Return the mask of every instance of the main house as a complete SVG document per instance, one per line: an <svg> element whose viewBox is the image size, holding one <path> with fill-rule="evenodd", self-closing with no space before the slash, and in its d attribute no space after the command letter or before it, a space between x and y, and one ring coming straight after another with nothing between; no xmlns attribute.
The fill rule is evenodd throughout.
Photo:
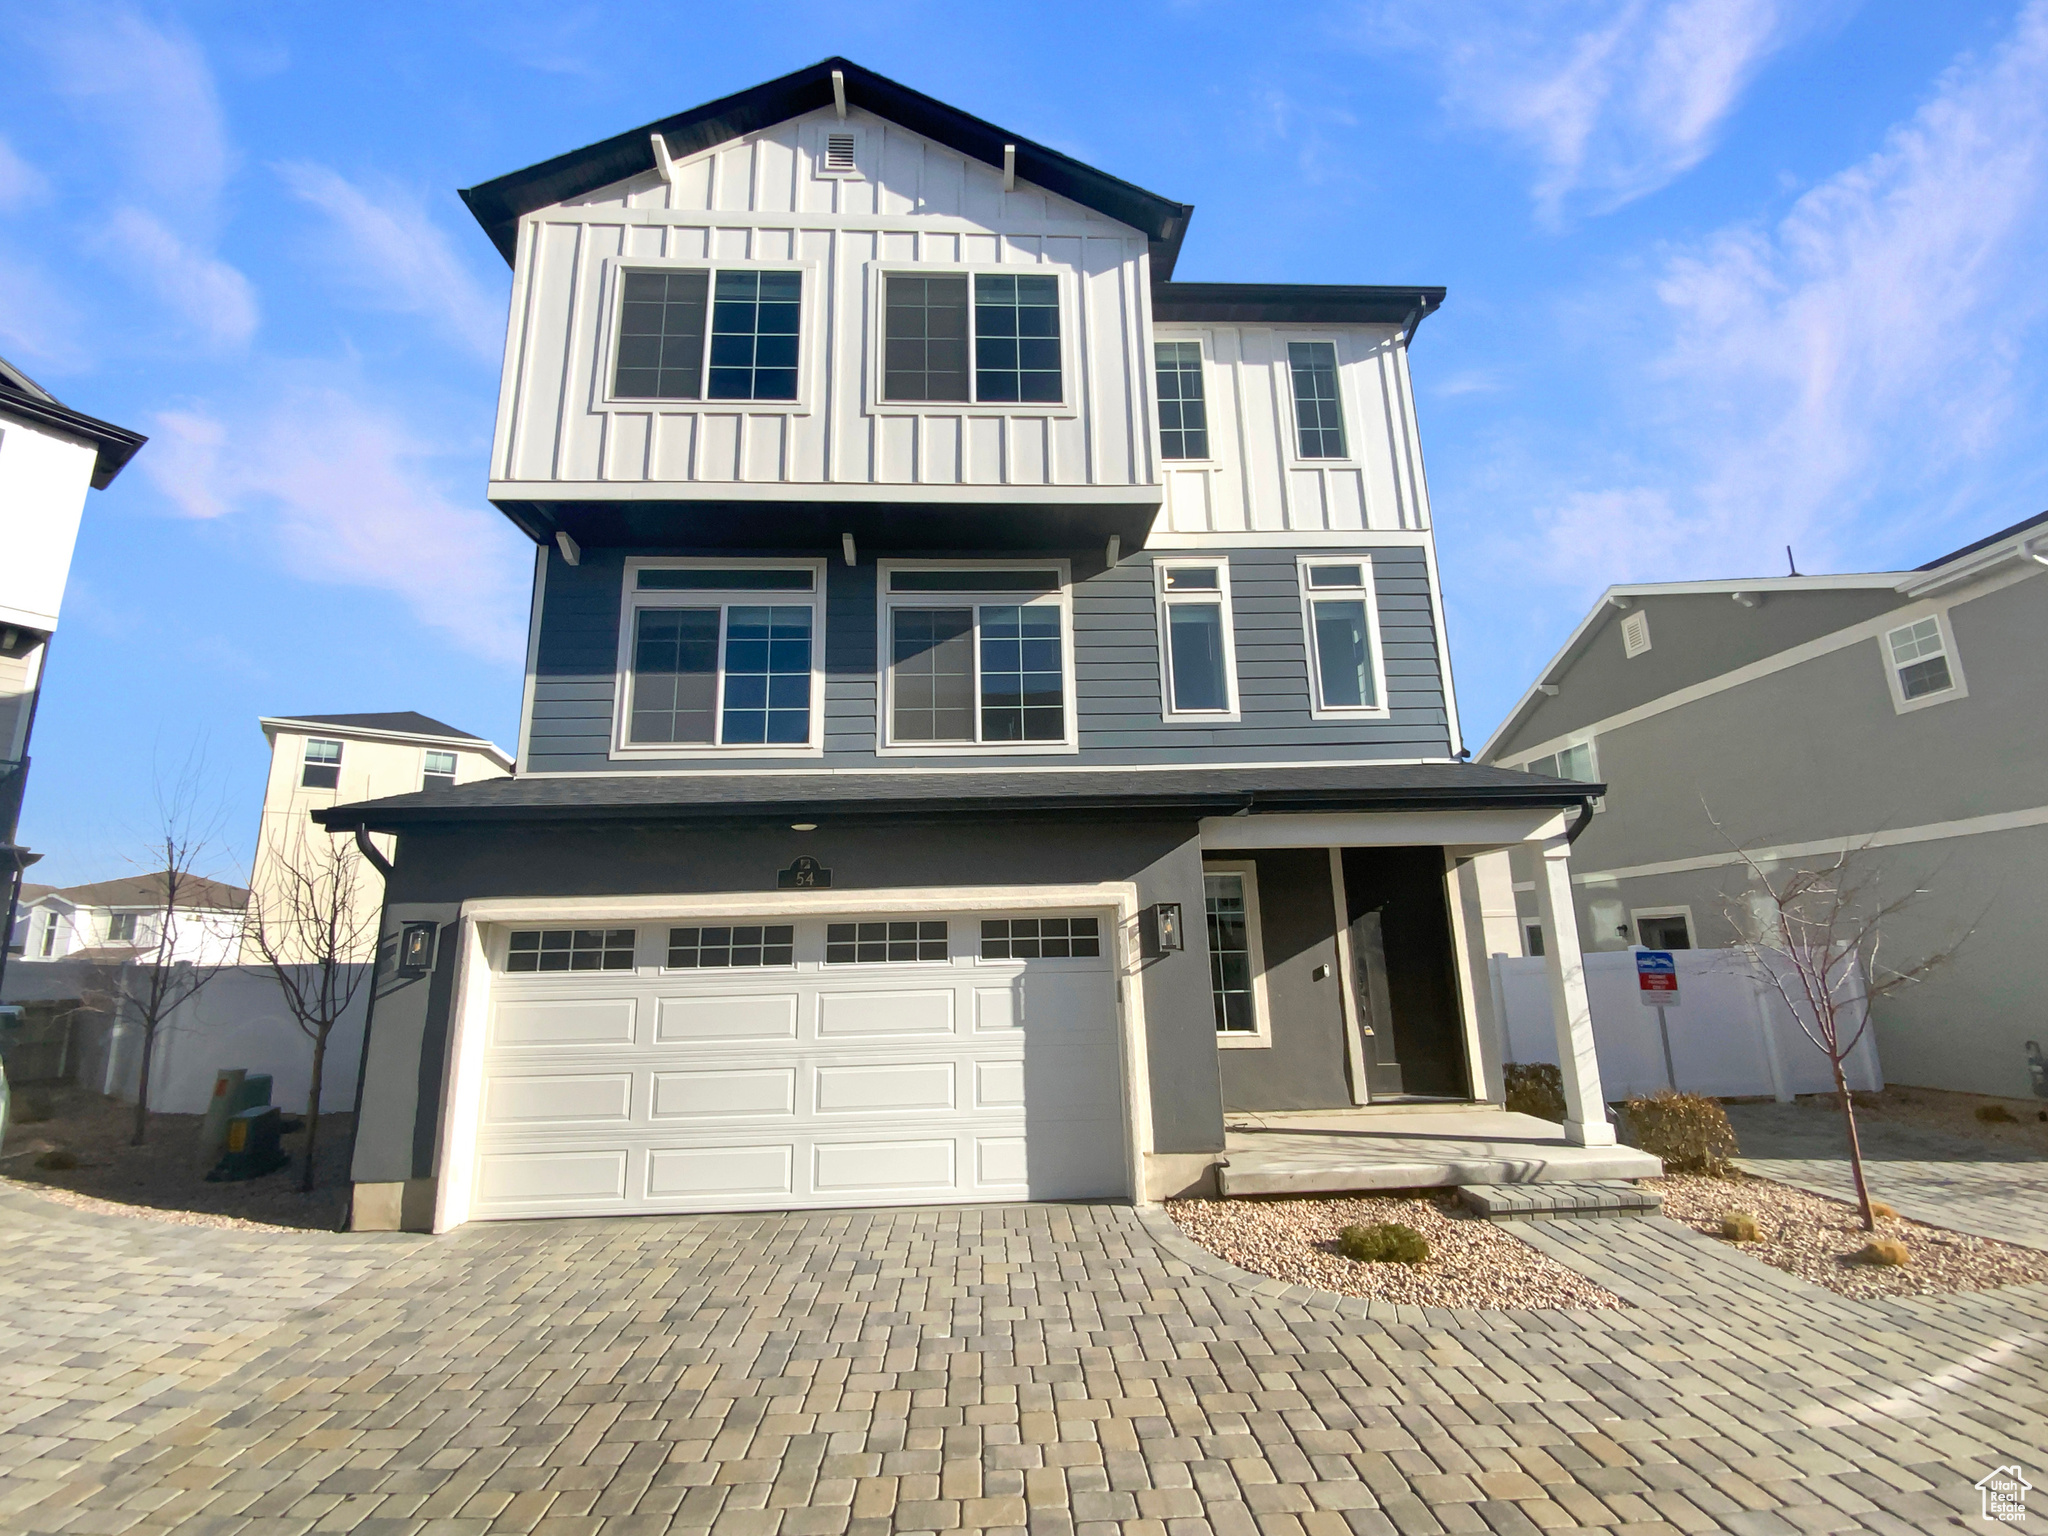
<svg viewBox="0 0 2048 1536"><path fill-rule="evenodd" d="M1480 752L1483 763L1606 783L1603 806L1577 847L1574 912L1587 949L1722 947L1733 943L1762 893L1745 860L1779 872L1833 860L1847 849L1874 902L1906 903L1885 928L1878 963L1905 966L1962 941L1951 963L1927 980L1879 999L1871 1011L1887 1078L1918 1086L2018 1097L2048 1093L2048 991L2035 956L2048 911L2039 874L2048 864L2048 683L2040 666L2048 634L2048 517L2043 513L1907 571L1629 585L1609 588ZM1534 862L1517 849L1493 885L1514 884L1525 953L1539 953L1552 932L1536 901Z"/></svg>
<svg viewBox="0 0 2048 1536"><path fill-rule="evenodd" d="M1529 845L1566 900L1567 843L1597 787L1467 764L1459 738L1407 350L1441 288L1173 282L1191 210L834 58L813 67L464 192L514 276L489 496L536 550L524 701L514 774L317 811L330 830L395 835L354 1162L357 1224L445 1227L475 1218L1178 1194L1214 1186L1227 1113L1498 1097L1453 868L1481 851ZM1553 973L1573 1140L1608 1144L1574 951Z"/></svg>

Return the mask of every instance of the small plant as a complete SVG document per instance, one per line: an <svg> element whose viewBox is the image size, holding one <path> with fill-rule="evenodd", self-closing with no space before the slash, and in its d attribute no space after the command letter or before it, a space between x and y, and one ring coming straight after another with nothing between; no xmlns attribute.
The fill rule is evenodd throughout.
<svg viewBox="0 0 2048 1536"><path fill-rule="evenodd" d="M1337 1249L1342 1256L1355 1262L1420 1264L1429 1257L1428 1241L1415 1229L1399 1223L1375 1223L1370 1225L1347 1225L1338 1234Z"/></svg>
<svg viewBox="0 0 2048 1536"><path fill-rule="evenodd" d="M1884 1202L1873 1201L1871 1209L1874 1219L1896 1218L1898 1214L1896 1210Z"/></svg>
<svg viewBox="0 0 2048 1536"><path fill-rule="evenodd" d="M2001 1103L1988 1103L1977 1107L1973 1114L1978 1121L1989 1124L2015 1123L2016 1117Z"/></svg>
<svg viewBox="0 0 2048 1536"><path fill-rule="evenodd" d="M1739 1243L1752 1243L1761 1241L1760 1229L1754 1216L1746 1211L1732 1210L1723 1215L1722 1234L1725 1239Z"/></svg>
<svg viewBox="0 0 2048 1536"><path fill-rule="evenodd" d="M1506 1110L1554 1122L1562 1122L1566 1113L1560 1068L1550 1063L1506 1063L1503 1068Z"/></svg>
<svg viewBox="0 0 2048 1536"><path fill-rule="evenodd" d="M68 1171L78 1168L78 1159L74 1153L59 1148L44 1153L35 1160L35 1167L49 1171Z"/></svg>
<svg viewBox="0 0 2048 1536"><path fill-rule="evenodd" d="M1904 1267L1910 1262L1910 1255L1903 1243L1888 1239L1879 1239L1871 1242L1853 1256L1853 1262L1884 1267Z"/></svg>
<svg viewBox="0 0 2048 1536"><path fill-rule="evenodd" d="M1715 1099L1700 1095L1662 1091L1653 1095L1628 1099L1623 1106L1631 1141L1640 1149L1660 1158L1669 1172L1725 1176L1732 1171L1731 1159L1739 1154L1739 1147L1722 1105Z"/></svg>

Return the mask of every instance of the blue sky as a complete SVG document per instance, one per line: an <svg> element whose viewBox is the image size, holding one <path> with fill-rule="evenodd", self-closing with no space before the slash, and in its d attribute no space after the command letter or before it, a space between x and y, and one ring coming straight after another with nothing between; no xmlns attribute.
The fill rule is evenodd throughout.
<svg viewBox="0 0 2048 1536"><path fill-rule="evenodd" d="M416 709L510 745L516 724L530 548L482 499L508 276L454 191L837 52L1198 209L1178 275L1188 279L1447 284L1451 296L1413 352L1465 731L1478 744L1605 583L1779 573L1790 542L1804 572L1909 566L2040 509L2046 499L2041 264L2048 212L2048 4L1845 0L1454 0L1316 5L1050 4L995 9L906 1L863 5L18 6L0 17L0 349L70 404L153 435L114 488L91 496L37 731L24 841L47 852L36 877L62 884L114 875L150 820L152 771L202 751L227 818L222 873L252 840L265 763L260 714Z"/></svg>

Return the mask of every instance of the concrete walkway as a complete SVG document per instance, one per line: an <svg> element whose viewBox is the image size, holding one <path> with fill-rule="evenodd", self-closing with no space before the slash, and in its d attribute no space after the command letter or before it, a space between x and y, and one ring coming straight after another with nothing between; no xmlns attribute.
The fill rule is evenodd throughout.
<svg viewBox="0 0 2048 1536"><path fill-rule="evenodd" d="M2048 1159L1987 1140L1952 1136L1864 1117L1857 1121L1871 1194L1912 1220L1980 1236L2048 1250ZM1728 1115L1743 1154L1739 1165L1756 1174L1847 1201L1856 1198L1840 1112L1799 1105L1730 1105Z"/></svg>
<svg viewBox="0 0 2048 1536"><path fill-rule="evenodd" d="M1589 1182L1654 1177L1663 1170L1657 1159L1628 1146L1585 1147L1566 1142L1560 1124L1488 1106L1460 1106L1423 1110L1402 1106L1343 1111L1232 1113L1227 1116L1226 1163L1220 1175L1223 1192L1231 1196L1291 1194L1539 1182Z"/></svg>
<svg viewBox="0 0 2048 1536"><path fill-rule="evenodd" d="M78 1215L24 1194L0 1192L0 1529L12 1533L548 1533L857 1536L971 1530L1050 1536L1373 1536L1576 1528L1757 1533L1946 1531L1977 1521L1974 1481L1997 1464L2048 1465L2048 1286L1936 1301L1852 1303L1762 1267L1663 1218L1518 1223L1514 1230L1638 1304L1620 1312L1468 1313L1364 1306L1243 1274L1181 1240L1160 1214L1104 1204L483 1224L437 1239L280 1236Z"/></svg>

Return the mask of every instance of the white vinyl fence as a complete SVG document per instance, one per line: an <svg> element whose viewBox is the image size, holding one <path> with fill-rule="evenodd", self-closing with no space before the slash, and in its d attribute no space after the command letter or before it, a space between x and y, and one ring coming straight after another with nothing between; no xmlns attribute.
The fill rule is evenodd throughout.
<svg viewBox="0 0 2048 1536"><path fill-rule="evenodd" d="M1665 1009L1673 1076L1679 1090L1719 1097L1770 1095L1786 1101L1796 1094L1834 1091L1827 1058L1809 1039L1774 988L1751 976L1739 951L1707 949L1675 952L1681 1002ZM1656 1009L1641 1003L1633 951L1587 953L1585 974L1603 1091L1609 1101L1670 1087ZM1558 1063L1545 959L1493 956L1490 961L1496 1016L1505 1061ZM1866 1030L1846 1068L1852 1090L1874 1090L1884 1085L1873 1030Z"/></svg>
<svg viewBox="0 0 2048 1536"><path fill-rule="evenodd" d="M240 1068L273 1076L272 1101L287 1110L304 1111L310 1089L313 1044L285 1007L279 987L266 966L225 967L159 1026L152 1064L151 1109L168 1113L204 1113L219 1069ZM121 1004L110 1019L104 1011L84 1014L74 1040L76 1065L71 1078L81 1086L133 1100L139 1083L142 1036L131 1002ZM5 970L6 1002L46 999L104 999L110 976L136 986L133 968L106 968L66 961L24 961L17 958ZM322 1112L353 1108L370 984L366 977L348 1011L329 1034L322 1089Z"/></svg>

